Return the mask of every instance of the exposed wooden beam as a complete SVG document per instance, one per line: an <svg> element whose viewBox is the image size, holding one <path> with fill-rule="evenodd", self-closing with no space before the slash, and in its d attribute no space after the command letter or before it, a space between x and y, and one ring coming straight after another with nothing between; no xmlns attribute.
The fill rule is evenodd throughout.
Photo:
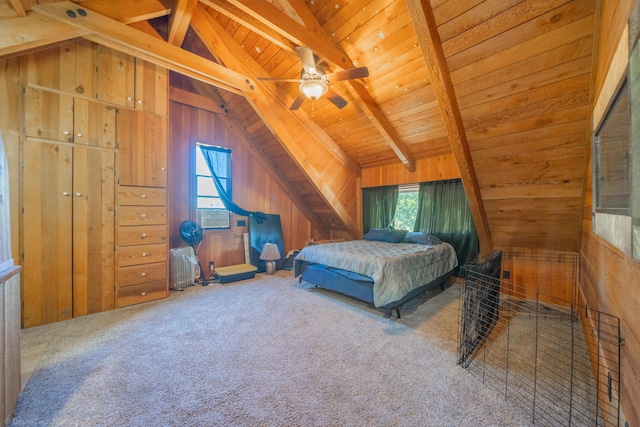
<svg viewBox="0 0 640 427"><path fill-rule="evenodd" d="M328 60L341 69L353 68L354 64L345 53L341 52L333 43L328 35L302 0L293 0L289 2L293 13L297 15L304 25L267 2L258 2L247 0L231 0L227 3L232 3L243 12L241 16L231 17L244 25L252 25L244 17L248 15L253 19L258 21L297 44L311 48L318 55ZM371 121L401 162L411 171L415 171L415 160L381 109L362 84L357 81L352 81L351 85L346 84L361 108Z"/></svg>
<svg viewBox="0 0 640 427"><path fill-rule="evenodd" d="M360 236L360 229L357 216L344 205L344 199L350 201L354 194L346 194L345 186L359 182L359 167L349 158L338 157L331 149L339 150L339 148L318 125L312 122L301 112L294 113L288 109L289 97L275 85L268 85L256 79L255 90L245 93L245 97L282 145L287 152L316 187L319 193L333 210L350 234L355 237ZM257 77L265 74L262 69L212 17L202 6L198 6L193 14L191 25L210 52L231 69ZM339 182L334 176L344 177ZM357 185L353 185L353 190L357 192Z"/></svg>
<svg viewBox="0 0 640 427"><path fill-rule="evenodd" d="M275 164L271 161L269 155L256 146L251 141L251 137L240 123L233 117L220 111L220 105L223 101L209 91L205 94L198 94L175 88L170 88L170 100L192 106L198 108L203 108L214 113L219 115L221 118L240 139L247 149L254 155L270 175L278 179L278 183L283 187L293 202L304 214L314 226L323 234L329 235L329 231L316 215L299 195L298 190L286 179L282 175Z"/></svg>
<svg viewBox="0 0 640 427"><path fill-rule="evenodd" d="M184 40L187 31L189 27L189 23L194 9L198 2L198 0L175 0L175 5L170 16L169 23L168 43L178 46L181 46Z"/></svg>
<svg viewBox="0 0 640 427"><path fill-rule="evenodd" d="M164 5L160 0L138 0L134 1L128 0L87 0L78 5L101 14L124 24L130 24L169 15L171 10Z"/></svg>
<svg viewBox="0 0 640 427"><path fill-rule="evenodd" d="M19 53L80 37L88 33L87 31L49 17L34 13L30 13L27 17L19 17L2 20L2 25L0 25L0 57Z"/></svg>
<svg viewBox="0 0 640 427"><path fill-rule="evenodd" d="M453 85L435 20L429 0L406 0L407 5L429 73L432 84L448 134L451 147L459 169L480 242L481 253L486 254L493 250L493 243L476 174L471 157L464 127L454 90Z"/></svg>
<svg viewBox="0 0 640 427"><path fill-rule="evenodd" d="M26 16L26 12L20 0L7 0L7 4L15 10L17 15L20 17L24 17Z"/></svg>
<svg viewBox="0 0 640 427"><path fill-rule="evenodd" d="M83 37L119 51L127 53L177 72L238 93L249 90L253 83L249 78L216 63L184 50L95 12L83 8L71 2L60 2L33 7L37 12L73 26L87 32Z"/></svg>
<svg viewBox="0 0 640 427"><path fill-rule="evenodd" d="M295 53L296 44L287 38L265 25L262 20L254 17L243 11L225 0L200 0L201 3L209 7L219 13L227 17L236 21L251 30L255 32L276 45L290 52Z"/></svg>

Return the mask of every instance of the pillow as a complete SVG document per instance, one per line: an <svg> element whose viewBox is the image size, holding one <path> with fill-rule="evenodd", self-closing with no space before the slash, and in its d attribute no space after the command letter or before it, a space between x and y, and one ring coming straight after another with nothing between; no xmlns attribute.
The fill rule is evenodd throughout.
<svg viewBox="0 0 640 427"><path fill-rule="evenodd" d="M408 232L404 238L403 242L408 243L422 244L429 245L436 245L442 243L440 239L434 235L423 232Z"/></svg>
<svg viewBox="0 0 640 427"><path fill-rule="evenodd" d="M404 237L408 233L407 230L384 229L376 228L371 228L363 237L364 240L381 241L381 242L396 243L402 242Z"/></svg>

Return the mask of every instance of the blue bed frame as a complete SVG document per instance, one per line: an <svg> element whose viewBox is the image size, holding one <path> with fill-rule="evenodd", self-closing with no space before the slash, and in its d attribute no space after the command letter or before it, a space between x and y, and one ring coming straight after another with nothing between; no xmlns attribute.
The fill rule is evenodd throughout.
<svg viewBox="0 0 640 427"><path fill-rule="evenodd" d="M351 278L339 273L332 269L324 265L306 262L301 262L299 266L299 280L300 284L304 280L319 287L347 295L373 304L374 300L373 295L373 279L367 276L355 274L351 274ZM434 280L411 291L402 298L396 301L389 303L384 306L385 312L384 316L390 319L392 310L396 310L397 317L400 318L400 310L403 304L418 295L427 290L438 287L444 290L444 285L448 278L454 274L454 270L439 277Z"/></svg>

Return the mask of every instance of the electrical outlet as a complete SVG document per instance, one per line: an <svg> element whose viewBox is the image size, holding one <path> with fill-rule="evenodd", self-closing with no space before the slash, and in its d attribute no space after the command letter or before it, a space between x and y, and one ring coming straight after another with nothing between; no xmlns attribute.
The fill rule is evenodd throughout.
<svg viewBox="0 0 640 427"><path fill-rule="evenodd" d="M503 278L508 279L510 278L510 271L508 270L504 270L503 273Z"/></svg>
<svg viewBox="0 0 640 427"><path fill-rule="evenodd" d="M238 227L242 227L246 226L246 220L237 220L237 225Z"/></svg>

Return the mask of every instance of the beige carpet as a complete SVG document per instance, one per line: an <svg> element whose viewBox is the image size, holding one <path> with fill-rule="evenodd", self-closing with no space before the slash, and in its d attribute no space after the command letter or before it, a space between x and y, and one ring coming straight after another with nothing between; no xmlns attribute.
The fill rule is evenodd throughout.
<svg viewBox="0 0 640 427"><path fill-rule="evenodd" d="M24 330L21 337L23 350L36 347L45 349L19 399L12 425L111 426L497 426L529 425L526 417L483 386L465 370L456 365L456 339L458 328L458 285L452 284L444 291L434 291L407 304L400 319L384 319L382 310L352 299L318 289L305 282L300 285L291 272L279 271L275 276L258 275L256 279L224 285L194 286L182 292L172 292L169 299Z"/></svg>

